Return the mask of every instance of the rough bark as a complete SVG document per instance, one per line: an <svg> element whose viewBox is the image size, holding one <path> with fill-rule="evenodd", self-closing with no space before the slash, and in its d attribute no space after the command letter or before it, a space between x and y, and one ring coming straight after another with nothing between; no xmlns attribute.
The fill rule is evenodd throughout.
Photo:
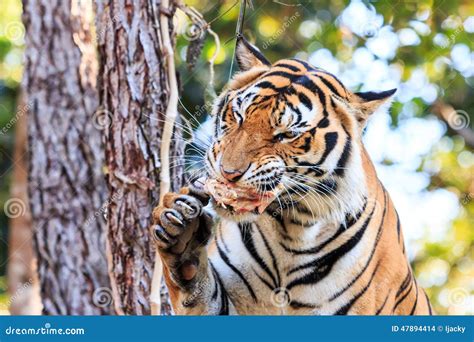
<svg viewBox="0 0 474 342"><path fill-rule="evenodd" d="M34 228L34 237L44 314L70 314L74 315L107 314L113 311L110 305L104 305L103 290L110 287L105 256L105 237L102 207L105 203L107 191L102 170L101 132L95 127L93 117L98 104L98 97L96 88L97 66L96 53L90 26L93 12L91 1L60 0L24 0L24 20L26 31L26 39L24 89L27 102L31 104L29 115L29 199Z"/></svg>
<svg viewBox="0 0 474 342"><path fill-rule="evenodd" d="M121 1L97 1L97 27L101 65L100 80L101 122L105 123L107 176L110 202L108 209L108 250L111 282L116 311L123 314L150 314L149 298L151 287L155 251L149 235L151 212L159 197L160 145L164 116L169 96L168 91L167 66L163 57L163 48L160 33L159 12L164 11L172 16L174 9L162 9L160 0L125 0ZM180 164L177 160L182 153L182 147L178 138L179 134L175 134L170 152L172 164ZM172 168L173 190L182 183L182 169Z"/></svg>
<svg viewBox="0 0 474 342"><path fill-rule="evenodd" d="M16 215L11 215L9 223L9 248L8 271L8 291L10 296L9 305L9 312L13 315L37 315L41 314L41 300L40 296L39 283L36 270L36 260L33 250L33 233L31 215L27 204L28 200L27 187L28 176L27 173L28 168L27 151L27 117L26 113L29 106L24 101L20 100L17 111L18 120L16 121L15 134L14 162L10 190L11 198L17 200L21 208Z"/></svg>

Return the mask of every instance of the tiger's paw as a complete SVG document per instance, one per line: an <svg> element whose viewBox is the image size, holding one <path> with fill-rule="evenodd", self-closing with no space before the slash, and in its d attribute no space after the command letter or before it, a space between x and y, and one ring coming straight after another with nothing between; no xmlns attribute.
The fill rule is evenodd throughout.
<svg viewBox="0 0 474 342"><path fill-rule="evenodd" d="M163 204L155 208L153 212L153 217L154 223L151 228L151 233L154 238L159 253L162 260L174 279L179 284L185 283L195 279L200 267L203 263L204 258L207 258L206 245L211 235L212 227L212 218L203 208L208 200L203 194L188 188L182 188L179 193L169 193L164 196L163 200Z"/></svg>

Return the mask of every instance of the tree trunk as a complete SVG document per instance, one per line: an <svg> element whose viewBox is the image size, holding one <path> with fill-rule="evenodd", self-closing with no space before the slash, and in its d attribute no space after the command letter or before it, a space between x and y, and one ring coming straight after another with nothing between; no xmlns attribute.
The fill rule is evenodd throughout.
<svg viewBox="0 0 474 342"><path fill-rule="evenodd" d="M14 163L10 191L12 204L17 202L19 210L10 216L9 229L8 289L10 297L9 304L9 312L13 315L37 315L41 314L41 302L39 284L36 269L36 261L33 250L33 231L30 211L27 205L28 199L27 189L28 177L27 172L28 168L27 151L27 111L30 106L20 99L17 111L17 118L15 132Z"/></svg>
<svg viewBox="0 0 474 342"><path fill-rule="evenodd" d="M26 31L26 39L24 88L27 102L31 104L29 115L29 191L31 212L34 225L34 237L44 314L76 315L109 314L113 311L106 298L109 284L105 253L105 233L102 214L107 192L102 170L101 132L94 125L93 116L99 102L96 87L97 65L91 25L93 10L91 1L63 0L24 0L24 20Z"/></svg>
<svg viewBox="0 0 474 342"><path fill-rule="evenodd" d="M105 124L106 140L106 159L110 204L108 210L108 247L110 274L116 311L125 314L150 314L149 294L150 295L155 250L149 235L149 228L152 209L158 203L160 179L160 146L166 108L169 99L167 69L164 57L159 18L160 11L165 11L170 17L174 12L174 8L162 10L160 0L127 0L109 2L97 1L97 26L101 64L101 88L100 93L101 109L98 113L98 120ZM182 145L176 133L170 151L173 164L182 164L176 160L182 155ZM176 189L182 184L182 169L173 167L171 178L173 180L172 189Z"/></svg>

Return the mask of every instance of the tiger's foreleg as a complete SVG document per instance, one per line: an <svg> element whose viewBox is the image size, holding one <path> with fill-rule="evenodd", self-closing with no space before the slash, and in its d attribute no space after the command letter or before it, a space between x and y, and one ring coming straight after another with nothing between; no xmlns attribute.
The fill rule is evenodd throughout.
<svg viewBox="0 0 474 342"><path fill-rule="evenodd" d="M154 224L151 229L157 245L158 252L163 262L165 280L168 287L173 308L176 314L195 314L214 315L235 313L235 309L229 299L221 280L209 261L207 251L207 244L212 234L213 219L203 208L207 198L198 193L191 192L188 188L184 188L178 193L169 193L165 195L162 205L155 208L153 212Z"/></svg>

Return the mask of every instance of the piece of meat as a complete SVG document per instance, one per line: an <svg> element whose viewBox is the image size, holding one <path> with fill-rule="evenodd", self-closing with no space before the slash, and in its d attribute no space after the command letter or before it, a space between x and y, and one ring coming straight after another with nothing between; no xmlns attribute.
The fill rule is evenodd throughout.
<svg viewBox="0 0 474 342"><path fill-rule="evenodd" d="M259 192L253 188L244 188L236 186L233 184L225 184L213 179L206 179L204 188L207 193L220 205L225 208L230 207L237 213L242 213L254 211L256 209L261 214L276 197L279 193L282 187L282 185L277 186L273 191Z"/></svg>

